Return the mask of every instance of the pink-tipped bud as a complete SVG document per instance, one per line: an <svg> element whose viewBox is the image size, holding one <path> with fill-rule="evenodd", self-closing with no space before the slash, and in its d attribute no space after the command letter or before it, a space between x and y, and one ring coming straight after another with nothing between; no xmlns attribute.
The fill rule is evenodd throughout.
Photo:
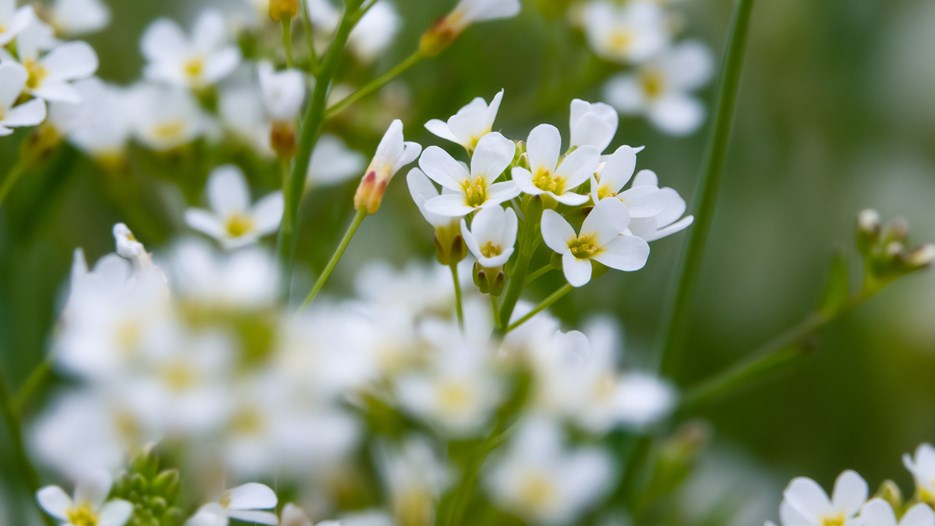
<svg viewBox="0 0 935 526"><path fill-rule="evenodd" d="M379 178L376 172L372 170L365 175L360 184L355 195L355 206L356 210L372 215L378 211L382 203L389 180L388 178Z"/></svg>

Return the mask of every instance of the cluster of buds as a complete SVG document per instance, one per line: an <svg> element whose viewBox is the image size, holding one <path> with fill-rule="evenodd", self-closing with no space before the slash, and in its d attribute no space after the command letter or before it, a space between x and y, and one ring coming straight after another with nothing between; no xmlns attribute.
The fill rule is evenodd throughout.
<svg viewBox="0 0 935 526"><path fill-rule="evenodd" d="M930 267L935 261L935 245L929 244L913 247L909 243L909 227L906 220L897 218L884 225L881 220L879 213L874 210L865 210L859 214L857 222L857 244L864 261L865 277L873 282L885 282L910 273Z"/></svg>
<svg viewBox="0 0 935 526"><path fill-rule="evenodd" d="M153 450L147 450L136 457L125 474L115 482L112 495L133 504L133 513L126 526L177 526L182 524L185 516L184 511L177 506L180 489L180 476L177 470L160 470L158 455Z"/></svg>

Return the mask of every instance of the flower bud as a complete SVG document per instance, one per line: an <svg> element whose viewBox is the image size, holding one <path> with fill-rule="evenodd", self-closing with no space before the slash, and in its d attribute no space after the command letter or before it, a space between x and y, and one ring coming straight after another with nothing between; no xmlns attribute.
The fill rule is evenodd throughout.
<svg viewBox="0 0 935 526"><path fill-rule="evenodd" d="M462 236L460 227L458 223L453 223L446 226L436 228L434 241L436 254L436 258L440 264L447 266L456 264L464 259L467 254L467 247Z"/></svg>
<svg viewBox="0 0 935 526"><path fill-rule="evenodd" d="M297 16L299 7L298 4L298 0L269 0L269 17L275 22L289 21Z"/></svg>
<svg viewBox="0 0 935 526"><path fill-rule="evenodd" d="M484 294L489 294L496 297L502 294L505 284L505 274L502 267L496 268L484 268L479 263L475 263L473 269L473 279L480 292Z"/></svg>
<svg viewBox="0 0 935 526"><path fill-rule="evenodd" d="M904 500L901 490L896 483L890 480L887 480L882 483L875 496L888 502L894 510L902 509Z"/></svg>
<svg viewBox="0 0 935 526"><path fill-rule="evenodd" d="M355 194L354 203L356 210L370 215L374 214L379 210L389 182L389 178L378 178L376 171L369 171L362 180Z"/></svg>
<svg viewBox="0 0 935 526"><path fill-rule="evenodd" d="M296 141L296 132L294 124L290 122L280 122L278 121L273 123L270 133L270 143L273 150L280 159L291 159L295 154L297 146Z"/></svg>
<svg viewBox="0 0 935 526"><path fill-rule="evenodd" d="M935 245L929 244L917 248L906 255L906 262L913 270L925 268L931 266L935 260Z"/></svg>
<svg viewBox="0 0 935 526"><path fill-rule="evenodd" d="M879 241L882 229L880 216L877 211L870 209L866 209L859 213L857 220L857 244L859 251L863 254L868 254Z"/></svg>

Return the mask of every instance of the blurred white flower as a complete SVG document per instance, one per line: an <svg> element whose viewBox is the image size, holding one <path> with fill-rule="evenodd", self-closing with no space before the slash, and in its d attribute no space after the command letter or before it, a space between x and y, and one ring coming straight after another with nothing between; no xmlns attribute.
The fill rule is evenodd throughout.
<svg viewBox="0 0 935 526"><path fill-rule="evenodd" d="M895 513L890 503L880 498L875 498L868 502L861 511L859 519L863 525L870 526L935 526L935 513L930 506L924 503L915 504L903 513L898 521Z"/></svg>
<svg viewBox="0 0 935 526"><path fill-rule="evenodd" d="M239 48L231 43L224 18L218 11L206 10L197 18L190 37L186 35L176 22L164 18L155 21L147 28L141 39L141 49L147 63L144 73L147 79L168 83L176 86L200 89L214 85L232 73L241 61L241 54Z"/></svg>
<svg viewBox="0 0 935 526"><path fill-rule="evenodd" d="M275 508L277 504L277 498L273 490L266 486L258 483L249 483L228 490L224 492L218 502L206 504L199 509L197 513L186 522L186 526L226 526L231 519L260 524L275 525L279 522L275 513L263 510Z"/></svg>
<svg viewBox="0 0 935 526"><path fill-rule="evenodd" d="M284 204L281 192L275 192L261 199L255 204L251 204L249 187L241 170L235 166L229 165L215 169L208 179L207 196L212 211L197 209L188 209L185 214L186 221L190 227L218 240L227 249L239 248L256 242L262 237L276 231L282 218Z"/></svg>
<svg viewBox="0 0 935 526"><path fill-rule="evenodd" d="M514 158L516 147L514 143L499 133L489 133L480 140L472 156L470 170L437 146L431 146L425 150L419 162L420 167L429 178L442 186L444 190L442 194L425 202L426 211L436 214L457 217L462 217L474 211L497 206L519 195L520 191L516 184L512 181L495 182L509 166Z"/></svg>
<svg viewBox="0 0 935 526"><path fill-rule="evenodd" d="M792 480L783 493L783 499L780 509L780 515L783 526L794 526L810 524L817 524L821 525L832 524L848 525L857 524L855 520L868 495L867 483L854 471L845 471L836 480L832 497L830 499L825 491L813 480L802 477Z"/></svg>
<svg viewBox="0 0 935 526"><path fill-rule="evenodd" d="M17 8L17 0L0 0L0 47L6 46L9 43L21 32L35 20L35 14L32 6L25 6Z"/></svg>
<svg viewBox="0 0 935 526"><path fill-rule="evenodd" d="M651 0L636 0L620 4L609 0L594 0L585 5L583 14L586 36L595 53L604 58L626 64L643 62L663 50L668 44L671 38L668 22L664 9L658 3Z"/></svg>
<svg viewBox="0 0 935 526"><path fill-rule="evenodd" d="M521 423L506 453L488 462L487 490L489 495L495 502L529 520L546 524L558 524L571 523L591 503L600 498L611 477L612 458L603 451L596 449L584 449L570 450L564 447L560 429L553 421L534 419Z"/></svg>
<svg viewBox="0 0 935 526"><path fill-rule="evenodd" d="M366 160L363 155L347 147L341 139L333 135L323 134L317 142L310 161L307 182L311 186L339 184L360 175L366 167Z"/></svg>
<svg viewBox="0 0 935 526"><path fill-rule="evenodd" d="M125 89L106 83L95 77L75 82L74 86L82 100L78 103L55 102L50 105L49 114L49 122L77 148L88 155L105 164L115 164L122 159L132 132L132 124L128 114L127 96Z"/></svg>
<svg viewBox="0 0 935 526"><path fill-rule="evenodd" d="M431 120L425 124L425 128L436 136L463 146L469 153L473 152L481 138L491 132L503 98L504 90L502 90L494 96L489 105L483 98L478 97L462 108L453 116L449 118L447 122L436 119Z"/></svg>
<svg viewBox="0 0 935 526"><path fill-rule="evenodd" d="M12 135L14 127L33 126L37 125L46 119L46 107L44 102L38 98L16 105L17 100L26 86L29 74L25 68L14 62L1 62L0 67L0 136Z"/></svg>
<svg viewBox="0 0 935 526"><path fill-rule="evenodd" d="M50 515L62 522L62 526L123 526L130 518L133 512L132 503L119 499L107 500L113 481L110 474L103 470L97 470L84 475L76 485L74 497L69 497L59 486L47 486L38 491L36 497L41 507Z"/></svg>
<svg viewBox="0 0 935 526"><path fill-rule="evenodd" d="M562 263L565 276L571 286L580 287L590 282L592 271L592 260L618 270L635 271L644 267L649 255L649 247L647 241L632 235L623 234L630 221L628 209L617 199L604 199L594 206L582 225L580 232L576 234L573 228L563 217L553 210L543 211L541 228L543 239L548 247L562 256Z"/></svg>
<svg viewBox="0 0 935 526"><path fill-rule="evenodd" d="M625 204L632 218L654 218L661 213L666 203L664 194L654 185L646 184L633 186L627 190L622 190L633 177L637 161L637 155L643 148L638 149L627 146L621 146L596 171L591 181L591 196L594 203L606 198L616 198Z"/></svg>
<svg viewBox="0 0 935 526"><path fill-rule="evenodd" d="M74 82L92 76L98 68L98 58L96 52L86 42L73 42L59 43L52 38L50 27L35 19L18 36L16 42L16 52L18 60L25 68L28 74L24 92L35 97L48 101L69 102L75 103L80 102L80 94L73 85Z"/></svg>
<svg viewBox="0 0 935 526"><path fill-rule="evenodd" d="M619 122L619 118L616 111L609 105L602 103L591 103L578 99L574 99L571 104L570 115L570 147L575 148L583 146L593 146L600 152L606 150L616 134Z"/></svg>
<svg viewBox="0 0 935 526"><path fill-rule="evenodd" d="M916 486L916 492L921 501L931 504L935 502L935 449L929 444L920 444L913 455L905 454L903 457L904 466L912 473Z"/></svg>
<svg viewBox="0 0 935 526"><path fill-rule="evenodd" d="M297 119L305 98L306 88L305 76L300 70L288 69L281 71L276 71L271 63L262 60L257 66L259 83L264 104L268 114L274 122L291 122Z"/></svg>
<svg viewBox="0 0 935 526"><path fill-rule="evenodd" d="M55 0L49 12L50 22L58 34L68 37L79 36L97 32L107 27L111 20L111 12L108 6L100 0Z"/></svg>
<svg viewBox="0 0 935 526"><path fill-rule="evenodd" d="M218 110L218 115L221 123L225 130L230 133L238 144L248 147L263 157L271 157L275 154L272 148L270 139L272 126L260 92L259 86L252 82L228 82L223 85L220 91Z"/></svg>
<svg viewBox="0 0 935 526"><path fill-rule="evenodd" d="M414 142L405 142L403 132L403 123L398 119L393 121L379 144L372 160L368 167L355 195L355 208L373 214L379 209L388 184L399 170L417 159L422 150L422 146Z"/></svg>
<svg viewBox="0 0 935 526"><path fill-rule="evenodd" d="M426 440L420 437L409 437L398 447L379 443L375 453L378 470L385 486L390 491L390 498L397 517L404 523L431 523L434 500L439 498L451 483L452 475L440 455Z"/></svg>
<svg viewBox="0 0 935 526"><path fill-rule="evenodd" d="M186 145L204 134L208 129L209 122L195 99L187 91L173 87L142 84L131 89L128 104L131 110L131 120L135 137L146 147L159 151L166 151Z"/></svg>
<svg viewBox="0 0 935 526"><path fill-rule="evenodd" d="M625 73L610 79L604 90L606 100L624 114L633 115L645 115L654 126L665 133L677 136L690 134L700 127L706 115L703 103L692 96L691 92L705 85L713 75L714 61L709 48L699 42L689 41L677 45L641 65L636 73Z"/></svg>
<svg viewBox="0 0 935 526"><path fill-rule="evenodd" d="M682 217L687 208L685 201L676 190L667 187L660 189L654 199L661 203L661 209L656 215L649 217L633 217L627 230L634 235L651 242L677 233L689 227L695 221L692 215ZM634 178L630 191L637 195L644 193L643 186L658 190L658 179L655 173L649 170L641 170ZM652 189L647 193L653 193Z"/></svg>
<svg viewBox="0 0 935 526"><path fill-rule="evenodd" d="M461 229L464 240L468 248L477 260L481 267L488 268L496 268L504 266L513 254L518 232L518 221L515 211L511 208L505 209L497 206L482 209L475 216L469 228L465 219L461 219Z"/></svg>
<svg viewBox="0 0 935 526"><path fill-rule="evenodd" d="M562 158L562 138L558 129L551 125L543 124L533 129L528 138L527 145L527 153L530 169L519 166L512 168L512 178L522 192L531 195L546 195L563 204L575 206L581 205L588 201L588 196L572 192L590 178L600 162L600 152L592 146L580 146Z"/></svg>
<svg viewBox="0 0 935 526"><path fill-rule="evenodd" d="M392 43L402 23L393 3L382 1L373 5L355 26L348 38L348 45L351 52L360 60L364 62L372 62L382 54ZM307 7L310 18L313 24L326 34L332 34L337 29L342 12L329 0L308 0Z"/></svg>
<svg viewBox="0 0 935 526"><path fill-rule="evenodd" d="M455 33L460 33L469 26L475 23L498 19L515 17L520 11L521 5L519 0L461 0L454 9L442 22L445 27Z"/></svg>

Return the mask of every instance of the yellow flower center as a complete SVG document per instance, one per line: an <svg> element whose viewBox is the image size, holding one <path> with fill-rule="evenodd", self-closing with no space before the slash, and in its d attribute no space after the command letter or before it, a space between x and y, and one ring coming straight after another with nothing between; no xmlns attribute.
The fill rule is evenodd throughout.
<svg viewBox="0 0 935 526"><path fill-rule="evenodd" d="M70 524L74 526L97 526L98 522L98 515L91 509L90 505L86 503L83 503L78 506L70 509L66 512L66 516Z"/></svg>
<svg viewBox="0 0 935 526"><path fill-rule="evenodd" d="M608 44L611 50L617 53L625 53L629 51L635 39L633 33L628 30L616 30L608 37Z"/></svg>
<svg viewBox="0 0 935 526"><path fill-rule="evenodd" d="M197 384L197 374L192 368L183 363L175 363L163 369L162 374L163 379L170 389L177 392L186 390Z"/></svg>
<svg viewBox="0 0 935 526"><path fill-rule="evenodd" d="M199 79L203 74L205 67L205 62L203 58L199 57L195 57L185 62L183 66L184 73L191 79Z"/></svg>
<svg viewBox="0 0 935 526"><path fill-rule="evenodd" d="M502 247L493 243L491 240L486 243L480 249L481 254L485 257L489 258L501 255L503 251Z"/></svg>
<svg viewBox="0 0 935 526"><path fill-rule="evenodd" d="M41 86L42 82L48 75L48 71L39 63L33 60L26 60L22 63L28 74L26 85L28 89L33 90L37 89Z"/></svg>
<svg viewBox="0 0 935 526"><path fill-rule="evenodd" d="M130 354L133 350L139 346L143 338L143 330L140 324L135 320L130 319L124 321L117 326L115 332L115 337L116 343L120 350L125 354Z"/></svg>
<svg viewBox="0 0 935 526"><path fill-rule="evenodd" d="M666 82L664 77L660 72L653 70L648 70L640 73L640 82L647 98L652 99L657 98L663 94L666 88Z"/></svg>
<svg viewBox="0 0 935 526"><path fill-rule="evenodd" d="M569 242L569 248L573 256L579 259L590 259L599 254L602 250L597 241L596 237L593 235L588 235L584 236L579 236Z"/></svg>
<svg viewBox="0 0 935 526"><path fill-rule="evenodd" d="M251 232L254 228L254 222L250 217L240 214L232 214L226 222L225 227L226 232L233 238L238 238Z"/></svg>
<svg viewBox="0 0 935 526"><path fill-rule="evenodd" d="M836 516L823 518L822 521L821 526L844 526L846 519L843 515L838 515Z"/></svg>
<svg viewBox="0 0 935 526"><path fill-rule="evenodd" d="M547 168L539 167L533 177L533 184L538 188L545 191L558 195L564 194L566 182L565 178L554 174Z"/></svg>
<svg viewBox="0 0 935 526"><path fill-rule="evenodd" d="M487 192L488 184L485 178L481 177L474 179L467 179L461 182L461 186L465 196L465 201L468 206L476 207L484 204L487 200Z"/></svg>
<svg viewBox="0 0 935 526"><path fill-rule="evenodd" d="M185 122L181 120L173 120L155 125L152 130L155 137L165 140L176 140L180 138L184 132L185 128Z"/></svg>
<svg viewBox="0 0 935 526"><path fill-rule="evenodd" d="M546 477L539 475L530 475L523 483L520 491L519 498L525 507L534 510L539 510L549 506L554 500L556 496L556 489L550 480Z"/></svg>
<svg viewBox="0 0 935 526"><path fill-rule="evenodd" d="M600 185L597 191L598 201L602 200L609 197L616 197L617 193L611 190L608 186L604 185Z"/></svg>
<svg viewBox="0 0 935 526"><path fill-rule="evenodd" d="M455 413L460 412L470 407L473 397L471 389L463 383L459 382L449 381L440 386L438 395L441 406L448 411Z"/></svg>
<svg viewBox="0 0 935 526"><path fill-rule="evenodd" d="M255 410L249 409L240 412L234 416L231 422L231 429L238 433L245 435L258 435L263 429L263 417ZM221 506L226 506L222 497Z"/></svg>

